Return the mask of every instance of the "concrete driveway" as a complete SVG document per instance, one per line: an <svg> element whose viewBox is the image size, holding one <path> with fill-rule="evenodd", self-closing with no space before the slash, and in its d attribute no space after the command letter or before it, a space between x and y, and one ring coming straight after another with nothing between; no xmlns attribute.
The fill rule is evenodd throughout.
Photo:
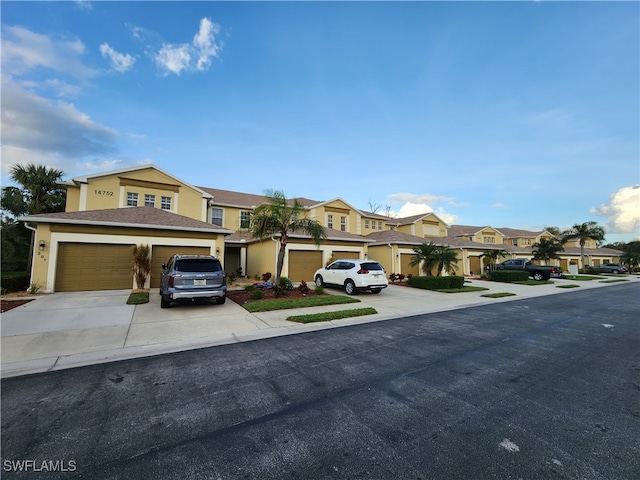
<svg viewBox="0 0 640 480"><path fill-rule="evenodd" d="M612 285L599 282L572 282L568 280L555 280L555 284L531 286L495 283L475 280L468 284L489 288L488 292L475 292L456 294L447 294L392 285L377 295L363 293L356 296L363 303L251 314L235 303L228 301L223 305L182 304L169 309L160 309L160 298L156 290L151 292L150 303L136 306L126 305L130 290L60 293L44 296L2 314L1 325L1 345L2 377L49 371L85 365L245 341L434 312L544 295L558 294L568 291L556 287L563 283L578 283L581 289L603 288ZM285 317L298 314L366 307L374 307L378 314L322 323L303 325L287 321ZM481 297L484 293L506 291L517 295L496 299ZM328 288L328 294L344 294L341 290ZM627 277L631 281L638 282L638 277Z"/></svg>

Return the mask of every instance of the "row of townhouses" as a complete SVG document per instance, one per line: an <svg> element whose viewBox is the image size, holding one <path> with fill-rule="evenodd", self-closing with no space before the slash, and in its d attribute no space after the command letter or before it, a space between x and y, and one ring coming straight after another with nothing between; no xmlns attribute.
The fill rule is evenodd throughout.
<svg viewBox="0 0 640 480"><path fill-rule="evenodd" d="M66 212L36 215L21 218L36 234L32 281L45 286L44 291L77 291L133 288L134 282L131 269L131 246L148 243L152 252L152 270L148 281L151 288L159 286L161 267L173 253L212 254L222 259L226 271L251 277L275 270L280 241L277 236L266 239L253 238L247 231L252 210L265 201L265 196L191 185L153 165L137 167L77 177L63 183L67 191ZM413 248L427 241L449 246L458 252L457 275L479 275L485 267L485 251L498 248L507 251L510 258L532 258L532 245L544 238L553 238L549 232L482 226L448 225L432 212L404 218L393 218L359 209L339 197L325 202L298 198L310 218L317 220L325 228L326 238L319 247L306 235L294 233L289 240L282 274L295 282L312 280L316 269L337 258L369 258L380 262L388 273L419 275L419 266L410 266ZM585 249L585 263L590 266L618 260L621 251L598 247L594 242L588 242ZM567 271L571 265L581 265L578 241L568 243L555 264Z"/></svg>

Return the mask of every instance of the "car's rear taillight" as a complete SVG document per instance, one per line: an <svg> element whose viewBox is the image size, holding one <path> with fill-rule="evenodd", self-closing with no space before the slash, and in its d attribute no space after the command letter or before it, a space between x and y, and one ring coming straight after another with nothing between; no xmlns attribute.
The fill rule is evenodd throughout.
<svg viewBox="0 0 640 480"><path fill-rule="evenodd" d="M369 272L369 271L365 269L361 269L357 271L357 274L368 274Z"/></svg>
<svg viewBox="0 0 640 480"><path fill-rule="evenodd" d="M171 275L169 278L168 282L168 286L169 288L173 288L174 287L175 277L179 277L182 275Z"/></svg>

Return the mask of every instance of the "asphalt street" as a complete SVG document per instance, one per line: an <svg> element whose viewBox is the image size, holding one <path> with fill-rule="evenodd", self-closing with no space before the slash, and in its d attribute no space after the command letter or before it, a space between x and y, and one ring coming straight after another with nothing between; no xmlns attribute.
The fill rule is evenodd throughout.
<svg viewBox="0 0 640 480"><path fill-rule="evenodd" d="M640 284L633 283L424 315L33 375L2 380L2 478L182 479L640 479Z"/></svg>

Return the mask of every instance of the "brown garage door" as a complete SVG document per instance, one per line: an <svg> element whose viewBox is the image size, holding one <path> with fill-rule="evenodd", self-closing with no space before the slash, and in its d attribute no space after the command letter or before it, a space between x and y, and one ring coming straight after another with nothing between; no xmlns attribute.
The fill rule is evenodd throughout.
<svg viewBox="0 0 640 480"><path fill-rule="evenodd" d="M160 286L160 281L162 270L162 264L167 262L172 255L177 254L189 254L210 255L212 250L208 247L182 246L175 246L157 245L152 247L152 267L150 281L150 287L154 288Z"/></svg>
<svg viewBox="0 0 640 480"><path fill-rule="evenodd" d="M312 282L315 271L322 266L322 251L297 251L293 250L289 252L289 279L293 282L299 282L303 280L307 282Z"/></svg>
<svg viewBox="0 0 640 480"><path fill-rule="evenodd" d="M79 243L60 243L58 247L57 264L55 287L55 291L79 291L125 289L130 289L133 285L133 275L131 269L132 245L89 244Z"/></svg>
<svg viewBox="0 0 640 480"><path fill-rule="evenodd" d="M410 274L415 275L413 276L421 275L419 265L411 266L409 265L412 260L413 254L401 254L401 273L406 276Z"/></svg>

